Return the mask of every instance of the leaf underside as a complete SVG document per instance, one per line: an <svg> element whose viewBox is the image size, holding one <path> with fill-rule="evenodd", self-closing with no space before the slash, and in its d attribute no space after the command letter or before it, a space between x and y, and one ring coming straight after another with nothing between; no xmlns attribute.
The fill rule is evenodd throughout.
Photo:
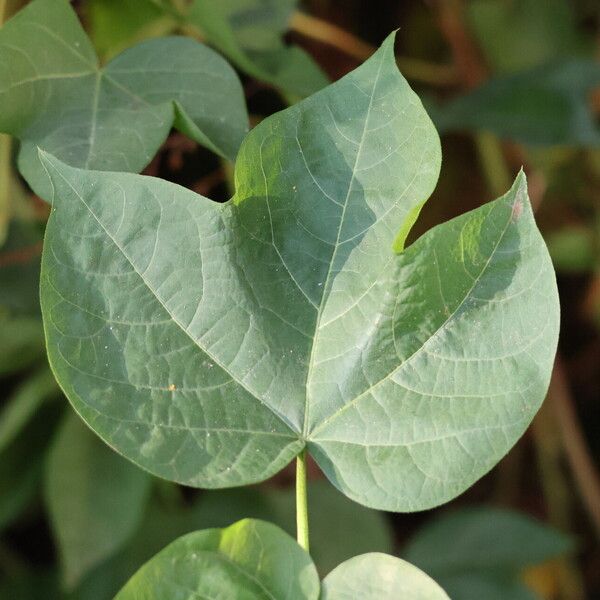
<svg viewBox="0 0 600 600"><path fill-rule="evenodd" d="M114 448L156 475L197 487L237 486L269 478L306 446L330 480L348 497L374 508L401 511L425 509L453 498L490 469L523 433L545 395L557 340L558 302L552 265L531 213L523 174L503 198L437 227L399 254L393 249L399 230L403 236L436 184L440 163L439 138L424 109L395 66L392 35L369 61L333 85L261 123L245 138L235 166L236 196L223 206L164 181L126 174L79 171L43 155L54 186L54 206L47 230L42 269L41 294L50 363L70 402L91 427Z"/></svg>
<svg viewBox="0 0 600 600"><path fill-rule="evenodd" d="M198 142L227 158L234 159L248 127L248 120L241 85L234 71L223 58L207 47L185 37L170 37L147 41L127 50L102 68L90 41L67 0L34 0L0 29L0 130L20 138L19 168L35 192L47 199L52 192L39 161L36 148L42 148L72 166L101 170L139 172L147 165L174 125Z"/></svg>

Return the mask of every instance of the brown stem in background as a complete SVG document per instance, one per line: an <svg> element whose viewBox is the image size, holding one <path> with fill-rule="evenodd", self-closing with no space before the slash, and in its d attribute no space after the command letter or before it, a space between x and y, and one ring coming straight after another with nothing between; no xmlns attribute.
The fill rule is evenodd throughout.
<svg viewBox="0 0 600 600"><path fill-rule="evenodd" d="M487 70L477 47L465 26L464 17L464 5L462 0L432 0L428 3L433 6L436 12L440 29L451 49L454 61L462 81L469 89L477 86L487 79Z"/></svg>
<svg viewBox="0 0 600 600"><path fill-rule="evenodd" d="M574 403L561 359L558 357L554 369L548 399L551 405L559 427L563 447L581 498L598 536L600 539L600 479L587 447L585 439L577 418Z"/></svg>
<svg viewBox="0 0 600 600"><path fill-rule="evenodd" d="M290 24L290 28L304 36L335 48L361 62L365 61L376 51L375 47L336 25L314 16L297 11L293 14ZM453 66L440 65L420 59L409 57L397 57L396 60L399 67L405 77L417 81L431 85L442 86L454 85L458 82L456 70Z"/></svg>

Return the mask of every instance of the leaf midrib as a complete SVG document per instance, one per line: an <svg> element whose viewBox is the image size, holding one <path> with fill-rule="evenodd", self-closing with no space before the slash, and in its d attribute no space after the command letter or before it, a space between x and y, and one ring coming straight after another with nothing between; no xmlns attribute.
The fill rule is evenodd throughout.
<svg viewBox="0 0 600 600"><path fill-rule="evenodd" d="M302 437L308 440L309 414L310 403L309 390L309 384L314 366L316 342L321 325L321 320L330 282L332 271L340 244L340 236L343 228L346 211L351 191L353 187L357 172L357 169L364 145L365 138L367 133L367 128L371 113L373 102L383 66L385 53L381 53L380 61L377 73L374 81L364 122L363 129L345 198L339 224L335 243L324 284L316 318L313 339L305 384L305 398L304 417Z"/></svg>

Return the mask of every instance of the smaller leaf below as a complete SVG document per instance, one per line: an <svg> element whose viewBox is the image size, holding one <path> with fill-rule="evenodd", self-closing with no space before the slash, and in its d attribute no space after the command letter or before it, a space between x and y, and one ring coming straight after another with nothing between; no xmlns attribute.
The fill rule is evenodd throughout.
<svg viewBox="0 0 600 600"><path fill-rule="evenodd" d="M355 557L341 564L323 580L321 600L372 600L393 599L418 600L449 600L448 596L440 586L424 573L414 566L400 559L388 555L376 553L371 553Z"/></svg>

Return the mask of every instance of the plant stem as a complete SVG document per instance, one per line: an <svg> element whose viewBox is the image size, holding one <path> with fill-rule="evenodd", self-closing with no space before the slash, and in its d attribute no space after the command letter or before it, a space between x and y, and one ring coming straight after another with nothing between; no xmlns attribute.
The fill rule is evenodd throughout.
<svg viewBox="0 0 600 600"><path fill-rule="evenodd" d="M375 47L341 28L320 18L297 11L293 15L289 25L291 29L309 38L331 46L360 61L366 60L376 51ZM431 85L452 85L456 83L457 75L454 67L433 63L420 59L409 57L397 57L397 64L405 77Z"/></svg>
<svg viewBox="0 0 600 600"><path fill-rule="evenodd" d="M308 516L307 491L306 448L297 456L296 473L296 506L297 528L297 539L298 543L304 550L309 551L309 535Z"/></svg>

